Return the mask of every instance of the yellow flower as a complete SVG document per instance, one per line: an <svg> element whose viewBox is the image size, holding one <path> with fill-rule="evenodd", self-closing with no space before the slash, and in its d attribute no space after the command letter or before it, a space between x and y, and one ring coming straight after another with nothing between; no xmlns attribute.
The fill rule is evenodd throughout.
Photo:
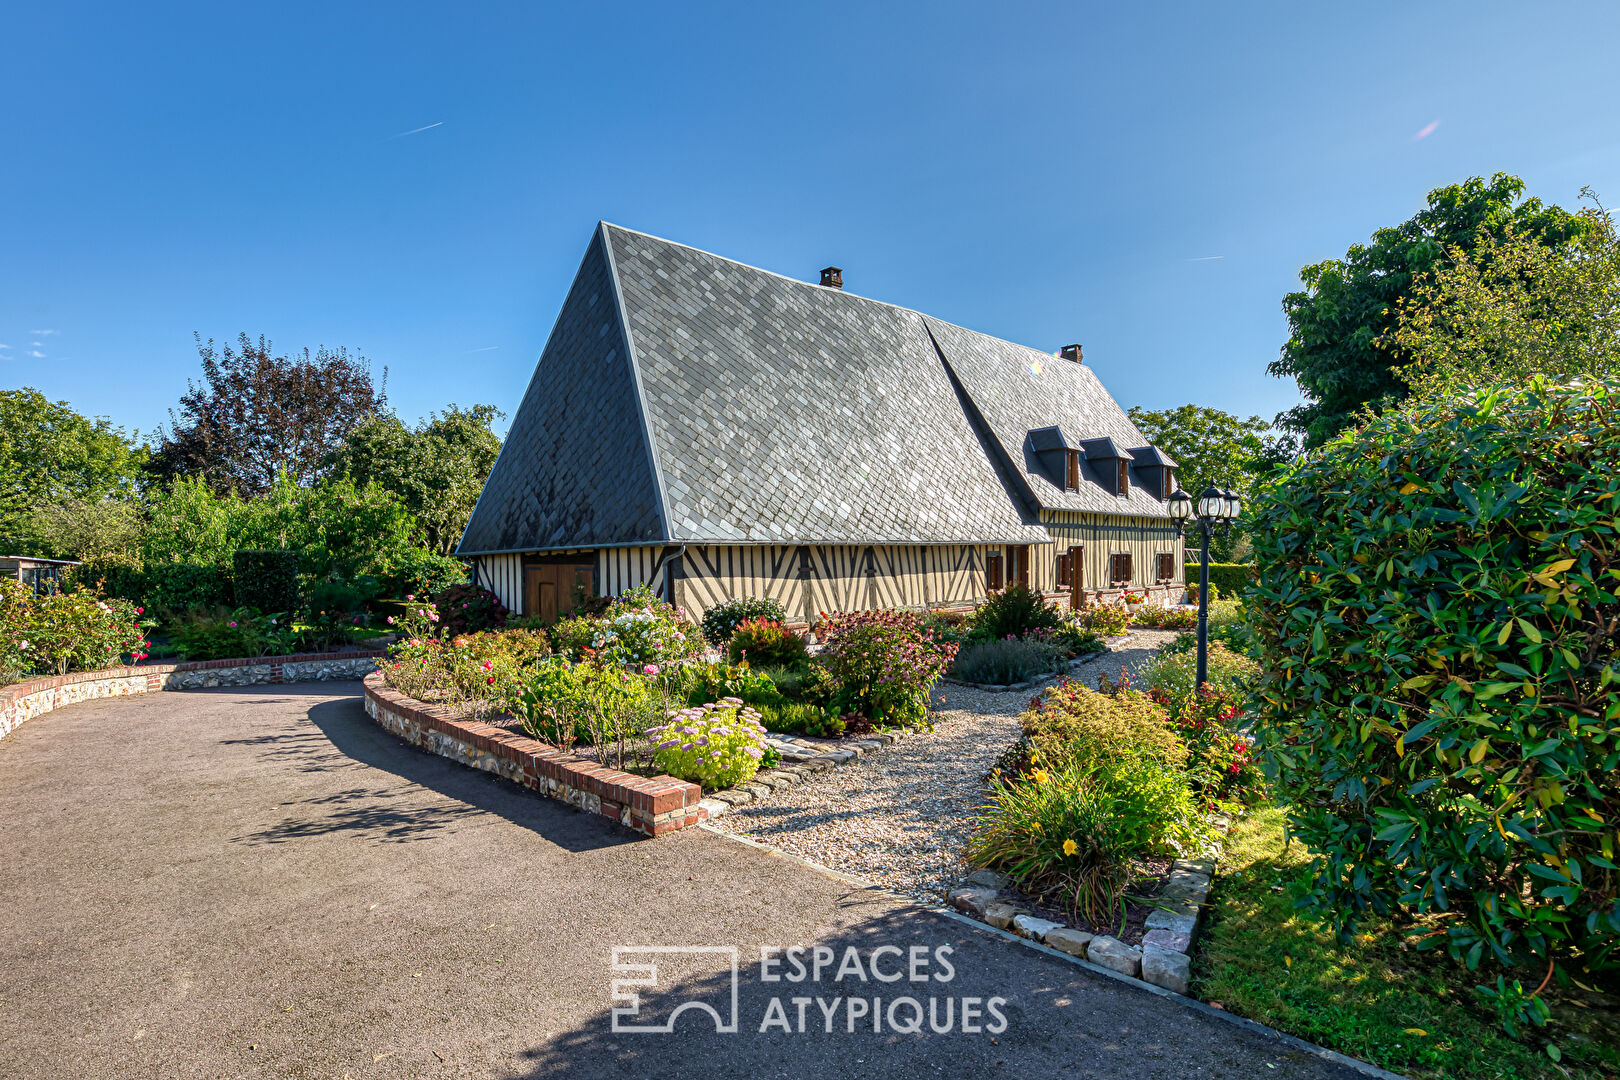
<svg viewBox="0 0 1620 1080"><path fill-rule="evenodd" d="M1073 839L1066 839L1063 844L1063 853L1067 856L1072 856L1076 854L1078 846Z"/></svg>
<svg viewBox="0 0 1620 1080"><path fill-rule="evenodd" d="M1036 783L1045 783L1048 778L1048 774L1043 770L1037 768L1032 775Z"/></svg>

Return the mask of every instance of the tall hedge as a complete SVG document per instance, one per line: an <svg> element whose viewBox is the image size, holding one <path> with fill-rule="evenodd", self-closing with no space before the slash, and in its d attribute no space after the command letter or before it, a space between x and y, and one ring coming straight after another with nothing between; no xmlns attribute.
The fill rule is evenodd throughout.
<svg viewBox="0 0 1620 1080"><path fill-rule="evenodd" d="M1248 586L1255 573L1255 566L1251 563L1218 563L1212 562L1209 567L1209 580L1219 596L1228 598L1236 596ZM1196 588L1200 582L1201 564L1189 559L1184 566L1184 583Z"/></svg>
<svg viewBox="0 0 1620 1080"><path fill-rule="evenodd" d="M1528 387L1410 404L1324 446L1253 505L1251 528L1259 574L1247 602L1264 650L1255 724L1295 835L1317 855L1314 899L1344 924L1366 911L1424 913L1422 946L1444 944L1463 961L1530 962L1536 981L1552 961L1593 968L1614 967L1620 934L1620 868L1616 864L1620 798L1620 602L1620 382L1537 383Z"/></svg>
<svg viewBox="0 0 1620 1080"><path fill-rule="evenodd" d="M240 606L254 608L264 614L295 611L299 602L299 552L284 550L236 550L233 556L235 602Z"/></svg>

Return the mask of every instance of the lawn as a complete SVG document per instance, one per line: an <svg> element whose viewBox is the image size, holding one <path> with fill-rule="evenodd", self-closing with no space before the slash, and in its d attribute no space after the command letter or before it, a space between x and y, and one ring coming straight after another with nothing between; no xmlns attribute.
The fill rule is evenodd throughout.
<svg viewBox="0 0 1620 1080"><path fill-rule="evenodd" d="M1509 1038L1477 1003L1471 988L1483 980L1450 961L1443 951L1420 953L1403 947L1401 930L1389 920L1367 920L1347 945L1293 906L1308 857L1299 843L1285 844L1282 810L1266 806L1238 824L1231 832L1221 864L1210 922L1196 950L1193 994L1229 1011L1419 1080L1563 1080L1601 1080L1620 1074L1620 1019L1616 996L1550 988L1553 1020L1521 1041ZM1562 1061L1555 1064L1546 1047L1552 1044Z"/></svg>

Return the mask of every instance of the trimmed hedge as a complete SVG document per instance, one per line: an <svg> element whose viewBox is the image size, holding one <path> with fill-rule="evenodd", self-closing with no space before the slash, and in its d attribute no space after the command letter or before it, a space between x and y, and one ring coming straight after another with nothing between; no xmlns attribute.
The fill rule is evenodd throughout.
<svg viewBox="0 0 1620 1080"><path fill-rule="evenodd" d="M235 602L240 607L251 607L264 614L296 611L299 603L299 555L296 551L243 549L234 551L233 560Z"/></svg>
<svg viewBox="0 0 1620 1080"><path fill-rule="evenodd" d="M1537 380L1527 387L1487 391L1464 399L1415 401L1325 445L1254 502L1252 532L1260 576L1244 600L1260 642L1263 673L1254 705L1256 728L1293 834L1315 854L1312 901L1343 927L1363 912L1421 914L1419 948L1444 944L1471 968L1483 959L1528 966L1526 981L1539 980L1551 960L1573 969L1614 967L1620 942L1620 691L1620 572L1620 381L1553 383Z"/></svg>
<svg viewBox="0 0 1620 1080"><path fill-rule="evenodd" d="M1236 598L1254 581L1256 568L1254 563L1218 563L1212 562L1209 567L1209 580L1219 598ZM1196 592L1200 579L1200 564L1190 560L1185 563L1184 583Z"/></svg>

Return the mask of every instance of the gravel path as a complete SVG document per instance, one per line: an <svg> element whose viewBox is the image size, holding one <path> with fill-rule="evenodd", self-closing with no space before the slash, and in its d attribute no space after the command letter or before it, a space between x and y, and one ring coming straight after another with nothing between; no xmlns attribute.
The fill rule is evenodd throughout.
<svg viewBox="0 0 1620 1080"><path fill-rule="evenodd" d="M938 692L943 699L933 733L908 734L888 749L875 752L759 802L733 809L712 824L715 829L749 837L833 869L854 874L921 901L936 902L967 872L960 858L984 795L983 777L1019 733L1018 719L1034 692L992 692L944 684ZM1173 631L1137 630L1077 670L1072 677L1093 683L1099 674L1116 674L1121 666L1134 668L1177 634Z"/></svg>

